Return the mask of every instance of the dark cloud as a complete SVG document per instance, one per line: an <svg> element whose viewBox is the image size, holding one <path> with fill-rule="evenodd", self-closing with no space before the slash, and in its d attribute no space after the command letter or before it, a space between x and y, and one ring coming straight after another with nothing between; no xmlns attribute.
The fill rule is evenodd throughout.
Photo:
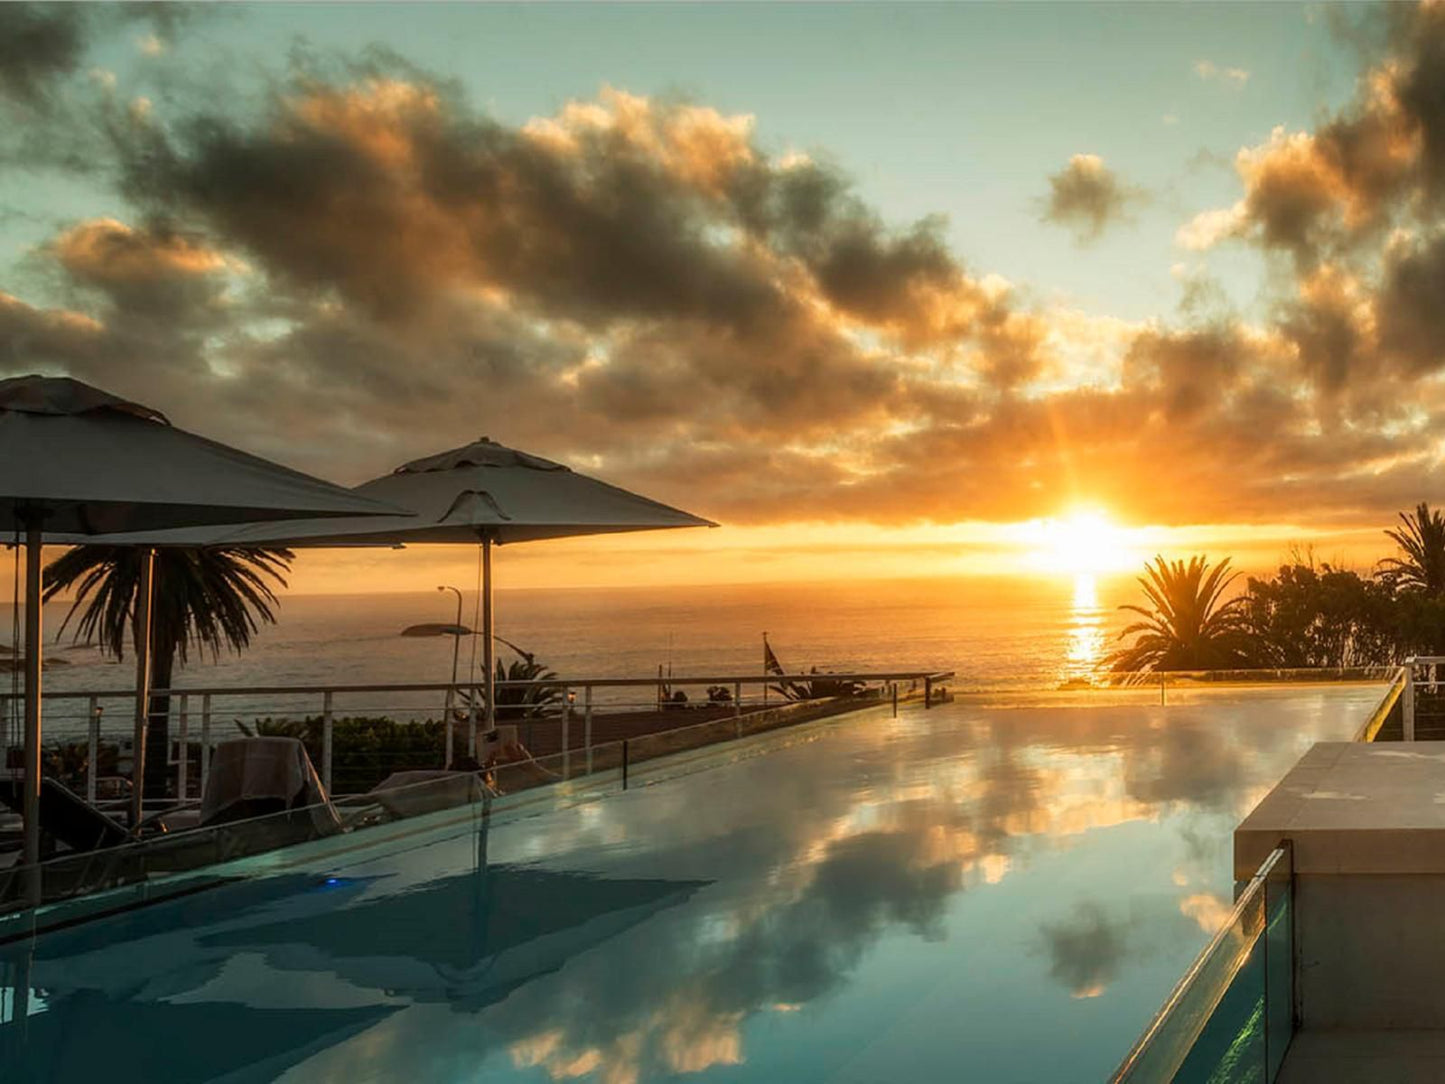
<svg viewBox="0 0 1445 1084"><path fill-rule="evenodd" d="M1423 3L1404 14L1397 34L1398 50L1405 58L1394 89L1403 111L1416 128L1421 142L1420 157L1427 190L1436 201L1445 196L1445 11L1437 4Z"/></svg>
<svg viewBox="0 0 1445 1084"><path fill-rule="evenodd" d="M1050 190L1042 216L1043 220L1071 228L1081 241L1090 241L1098 238L1111 225L1128 220L1129 212L1146 198L1142 190L1124 183L1114 171L1108 168L1100 157L1090 154L1077 154L1072 157L1066 167L1048 178Z"/></svg>
<svg viewBox="0 0 1445 1084"><path fill-rule="evenodd" d="M1235 326L1225 326L1178 333L1149 330L1138 336L1130 346L1124 360L1125 382L1133 386L1156 390L1166 418L1171 421L1184 420L1219 405L1226 397L1253 353Z"/></svg>
<svg viewBox="0 0 1445 1084"><path fill-rule="evenodd" d="M1445 368L1445 238L1438 239L1399 255L1388 262L1378 301L1378 319L1381 348L1388 354L1399 359L1410 369L1427 372Z"/></svg>
<svg viewBox="0 0 1445 1084"><path fill-rule="evenodd" d="M1336 273L1327 271L1313 275L1307 282L1297 298L1285 305L1280 315L1281 328L1286 336L1295 344L1302 367L1314 384L1327 394L1334 395L1346 389L1370 371L1378 372L1378 359L1371 343L1369 329L1361 325L1359 299L1350 280Z"/></svg>
<svg viewBox="0 0 1445 1084"><path fill-rule="evenodd" d="M101 324L78 313L36 309L7 294L0 293L0 363L11 373L43 369L64 372L73 366L79 368L96 355L98 347L105 342L106 332Z"/></svg>
<svg viewBox="0 0 1445 1084"><path fill-rule="evenodd" d="M84 23L89 13L84 5L61 3L7 3L0 6L0 98L30 109L40 109L48 103L55 81L73 72L80 63L86 44Z"/></svg>

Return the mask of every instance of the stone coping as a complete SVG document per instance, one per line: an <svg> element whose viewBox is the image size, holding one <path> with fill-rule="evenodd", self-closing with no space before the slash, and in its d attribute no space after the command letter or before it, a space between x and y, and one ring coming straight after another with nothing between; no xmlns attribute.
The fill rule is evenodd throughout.
<svg viewBox="0 0 1445 1084"><path fill-rule="evenodd" d="M1247 880L1282 838L1292 840L1294 869L1297 874L1445 874L1445 743L1399 743L1322 742L1314 745L1236 829L1234 837L1235 879Z"/></svg>

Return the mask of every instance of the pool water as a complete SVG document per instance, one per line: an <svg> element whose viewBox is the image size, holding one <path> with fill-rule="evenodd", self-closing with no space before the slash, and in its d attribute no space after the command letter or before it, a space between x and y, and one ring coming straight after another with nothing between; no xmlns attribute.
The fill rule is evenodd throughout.
<svg viewBox="0 0 1445 1084"><path fill-rule="evenodd" d="M1102 1081L1230 908L1232 828L1313 741L1349 738L1381 695L1370 685L1170 693L1173 703L956 702L933 710L875 711L747 741L686 772L618 792L545 801L387 838L278 872L0 947L0 1081L403 1081L407 1084L508 1081Z"/></svg>

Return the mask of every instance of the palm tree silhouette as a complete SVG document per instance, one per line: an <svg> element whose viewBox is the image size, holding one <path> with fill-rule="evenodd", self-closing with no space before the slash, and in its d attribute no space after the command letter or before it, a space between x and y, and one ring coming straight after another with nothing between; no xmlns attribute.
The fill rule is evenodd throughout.
<svg viewBox="0 0 1445 1084"><path fill-rule="evenodd" d="M1138 580L1150 604L1148 608L1132 605L1121 606L1144 617L1122 631L1121 637L1136 636L1132 643L1112 653L1107 660L1114 672L1230 669L1249 665L1251 643L1242 598L1219 601L1238 574L1230 572L1229 558L1211 567L1204 555L1185 561L1168 562L1158 555Z"/></svg>
<svg viewBox="0 0 1445 1084"><path fill-rule="evenodd" d="M1445 593L1445 516L1438 510L1432 512L1427 502L1421 502L1414 513L1400 513L1401 529L1387 529L1385 533L1400 547L1404 557L1384 559L1380 564L1380 578L1393 589L1422 593L1430 597L1439 597Z"/></svg>
<svg viewBox="0 0 1445 1084"><path fill-rule="evenodd" d="M155 551L152 610L152 687L170 689L176 660L186 663L191 647L217 658L223 648L241 653L262 622L275 623L276 590L285 587L293 553L283 548L251 549L219 547L206 549L160 548ZM123 659L127 642L133 642L137 592L141 569L140 548L81 544L50 563L44 571L44 601L73 587L75 598L57 636L75 621L74 640L98 644L104 652ZM166 788L169 696L151 697L146 752L146 791L161 792Z"/></svg>

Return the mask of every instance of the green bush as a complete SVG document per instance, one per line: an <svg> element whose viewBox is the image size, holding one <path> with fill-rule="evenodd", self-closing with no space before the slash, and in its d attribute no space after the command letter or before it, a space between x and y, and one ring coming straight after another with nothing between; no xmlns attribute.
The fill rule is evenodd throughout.
<svg viewBox="0 0 1445 1084"><path fill-rule="evenodd" d="M395 771L417 769L440 769L444 763L445 728L441 721L399 722L387 716L333 718L332 791L339 794L365 792ZM319 773L322 764L323 716L316 715L297 720L269 718L258 720L250 727L238 722L238 727L247 735L288 737L301 739ZM464 741L464 731L458 730L455 740Z"/></svg>

